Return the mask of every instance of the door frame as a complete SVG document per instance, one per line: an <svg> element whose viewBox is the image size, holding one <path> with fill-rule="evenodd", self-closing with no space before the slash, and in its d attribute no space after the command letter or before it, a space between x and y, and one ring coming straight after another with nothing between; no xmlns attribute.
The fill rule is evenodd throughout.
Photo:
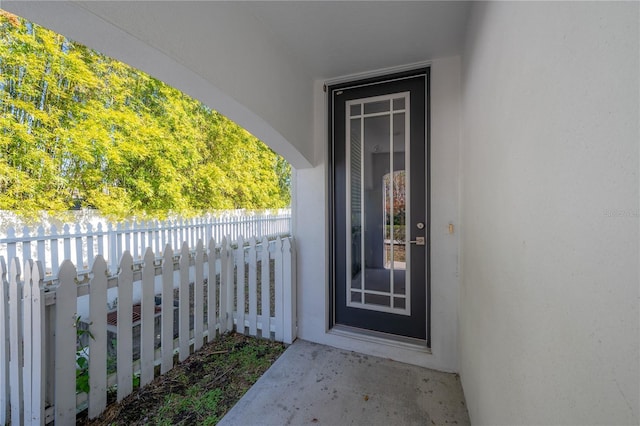
<svg viewBox="0 0 640 426"><path fill-rule="evenodd" d="M336 224L335 181L335 166L334 162L335 154L333 129L334 95L335 91L364 86L380 84L413 77L424 74L425 78L425 165L428 172L425 172L425 199L427 247L425 251L426 299L426 313L425 317L426 325L426 346L431 348L431 267L430 263L431 255L431 166L430 143L431 138L430 101L430 65L420 67L394 73L384 74L362 79L355 79L325 86L327 94L327 130L328 142L327 157L328 173L327 177L328 191L328 287L329 302L328 311L328 330L332 329L337 325L335 320L336 286L336 258L335 249L336 239L335 230ZM362 330L362 334L371 334L370 330ZM395 338L391 335L387 335L391 339ZM398 336L398 340L405 339Z"/></svg>

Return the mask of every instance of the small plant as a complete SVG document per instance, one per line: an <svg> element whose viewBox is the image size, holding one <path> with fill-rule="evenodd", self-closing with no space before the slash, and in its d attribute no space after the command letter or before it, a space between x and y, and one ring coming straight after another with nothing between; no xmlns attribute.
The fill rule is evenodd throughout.
<svg viewBox="0 0 640 426"><path fill-rule="evenodd" d="M91 339L95 339L88 327L84 328L82 325L80 316L76 316L75 322L77 346L76 357L76 393L88 393L90 389L89 382L89 349L88 345L84 344L85 336ZM88 326L92 325L90 322Z"/></svg>

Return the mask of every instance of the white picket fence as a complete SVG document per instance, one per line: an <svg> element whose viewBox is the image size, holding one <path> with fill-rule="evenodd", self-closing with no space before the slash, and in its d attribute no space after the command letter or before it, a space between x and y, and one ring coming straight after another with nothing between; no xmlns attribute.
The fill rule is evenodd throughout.
<svg viewBox="0 0 640 426"><path fill-rule="evenodd" d="M111 271L115 273L120 256L125 250L129 250L135 261L141 258L149 246L155 253L160 253L168 243L177 251L181 243L186 241L190 246L194 246L199 239L206 241L213 239L220 242L224 236L235 240L241 235L252 235L257 238L287 235L291 232L291 209L283 209L274 211L255 211L235 210L225 211L218 214L186 219L178 218L164 221L124 222L116 224L99 222L83 224L77 223L72 225L66 224L60 230L55 226L39 226L36 230L24 225L18 230L13 227L7 227L5 238L0 234L0 255L10 260L17 256L23 264L28 259L39 260L42 264L46 277L57 276L60 262L68 259L74 261L79 270L88 270L96 255L103 255Z"/></svg>
<svg viewBox="0 0 640 426"><path fill-rule="evenodd" d="M234 329L240 333L290 343L296 338L296 315L295 248L291 237L257 240L252 237L246 245L241 236L233 245L225 237L219 246L210 238L207 249L199 239L194 250L185 242L178 254L168 244L159 258L148 246L141 261L136 261L128 250L121 258L117 274L109 276L107 263L102 255L97 255L90 271L79 272L71 261L63 261L55 280L45 281L42 263L13 258L8 266L0 256L0 331L0 424L40 425L53 422L57 425L74 425L78 409L87 406L89 419L98 417L106 407L108 390L116 386L118 402L132 392L134 375L139 377L141 387L153 380L155 365L163 375L173 367L174 353L182 361L220 333ZM117 291L116 325L115 372L110 374L107 368L109 352L108 300L107 293ZM80 349L88 354L89 393L76 393L76 358ZM91 334L87 349L78 344L78 309L83 299L88 299L89 316L81 319ZM139 325L138 359L134 359L134 327ZM134 306L138 306L140 319L134 322ZM135 304L135 292L141 293L139 306Z"/></svg>

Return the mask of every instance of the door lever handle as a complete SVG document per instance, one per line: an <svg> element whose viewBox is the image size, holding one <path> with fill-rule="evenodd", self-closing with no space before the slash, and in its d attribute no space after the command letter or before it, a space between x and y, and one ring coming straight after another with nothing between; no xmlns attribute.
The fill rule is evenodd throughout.
<svg viewBox="0 0 640 426"><path fill-rule="evenodd" d="M409 241L410 244L415 244L419 246L426 246L425 237L416 237L416 240Z"/></svg>

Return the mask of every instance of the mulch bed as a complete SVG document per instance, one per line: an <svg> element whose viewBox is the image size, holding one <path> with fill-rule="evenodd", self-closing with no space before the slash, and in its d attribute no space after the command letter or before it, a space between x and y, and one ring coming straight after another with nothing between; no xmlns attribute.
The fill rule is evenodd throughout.
<svg viewBox="0 0 640 426"><path fill-rule="evenodd" d="M110 403L105 412L97 419L90 421L86 418L86 412L78 417L77 425L120 425L173 424L191 425L200 424L215 424L232 407L279 356L286 347L281 343L249 337L233 333L221 336L216 340L207 344L200 350L162 376L157 377L151 384L135 391L119 403ZM210 398L202 402L197 398ZM111 400L115 400L115 395L110 395ZM215 394L215 401L210 397Z"/></svg>

